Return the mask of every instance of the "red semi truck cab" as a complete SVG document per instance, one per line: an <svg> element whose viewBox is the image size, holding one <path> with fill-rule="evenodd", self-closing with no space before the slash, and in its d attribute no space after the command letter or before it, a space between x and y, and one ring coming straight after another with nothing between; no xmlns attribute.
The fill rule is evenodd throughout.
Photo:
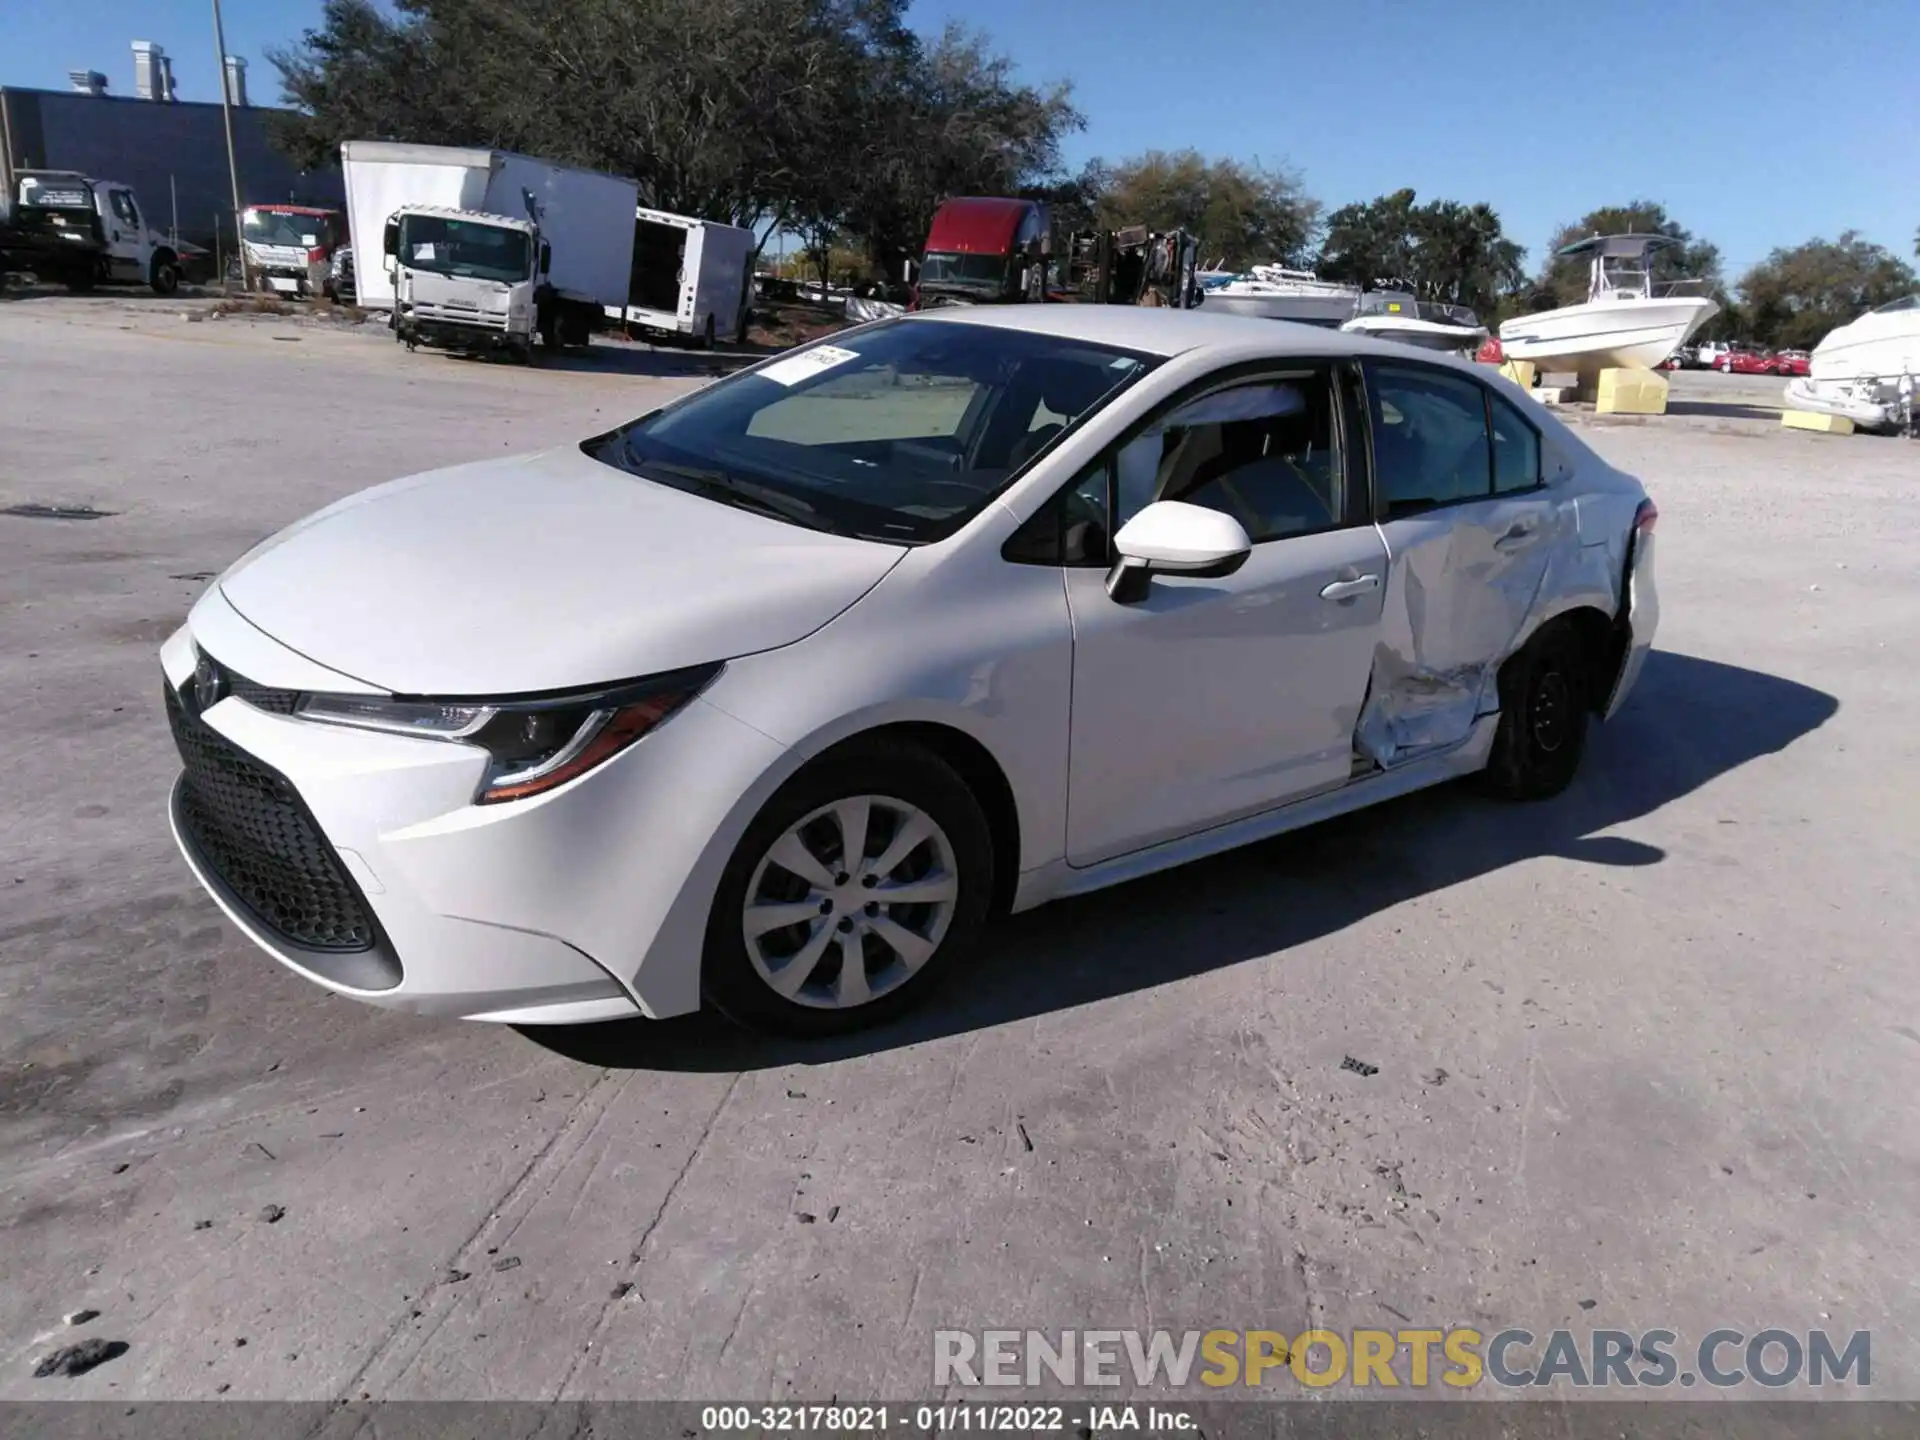
<svg viewBox="0 0 1920 1440"><path fill-rule="evenodd" d="M1014 303L1043 299L1047 259L1051 251L1050 221L1046 207L1038 202L1004 197L959 197L942 202L933 219L913 294L913 309L956 303Z"/></svg>

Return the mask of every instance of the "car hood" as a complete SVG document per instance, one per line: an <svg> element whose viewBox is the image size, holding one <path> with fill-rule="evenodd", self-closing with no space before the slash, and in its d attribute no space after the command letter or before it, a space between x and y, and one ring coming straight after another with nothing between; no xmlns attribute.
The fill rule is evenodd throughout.
<svg viewBox="0 0 1920 1440"><path fill-rule="evenodd" d="M493 697L587 686L778 648L819 629L874 586L905 552L902 547L820 533L636 477L570 448L434 471L358 493L279 532L242 557L217 583L227 602L259 630L321 665L393 693Z"/></svg>

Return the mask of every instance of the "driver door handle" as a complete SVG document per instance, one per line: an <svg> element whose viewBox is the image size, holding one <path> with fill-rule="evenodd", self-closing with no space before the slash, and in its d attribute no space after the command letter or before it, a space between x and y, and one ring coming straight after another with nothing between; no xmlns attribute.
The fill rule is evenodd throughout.
<svg viewBox="0 0 1920 1440"><path fill-rule="evenodd" d="M1377 589L1380 583L1380 575L1370 573L1351 579L1336 581L1324 586L1319 593L1321 598L1334 601L1345 601Z"/></svg>
<svg viewBox="0 0 1920 1440"><path fill-rule="evenodd" d="M1536 536L1537 522L1520 521L1515 523L1495 542L1496 548L1513 549L1529 542Z"/></svg>

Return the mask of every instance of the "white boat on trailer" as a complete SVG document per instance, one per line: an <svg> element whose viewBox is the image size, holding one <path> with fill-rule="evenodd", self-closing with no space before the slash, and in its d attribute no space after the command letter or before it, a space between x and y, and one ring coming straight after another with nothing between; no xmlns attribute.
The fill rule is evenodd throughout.
<svg viewBox="0 0 1920 1440"><path fill-rule="evenodd" d="M1562 257L1588 256L1590 263L1589 295L1586 302L1512 319L1500 325L1499 336L1505 359L1531 361L1541 373L1577 372L1586 383L1608 368L1652 370L1718 312L1719 306L1705 295L1677 293L1688 281L1662 287L1669 293L1655 294L1649 262L1651 252L1678 243L1668 236L1627 234L1592 237L1564 247L1557 254Z"/></svg>
<svg viewBox="0 0 1920 1440"><path fill-rule="evenodd" d="M1913 427L1915 392L1920 389L1920 296L1920 291L1882 306L1829 333L1812 352L1809 375L1792 379L1784 389L1788 408L1848 418L1859 428L1875 430Z"/></svg>
<svg viewBox="0 0 1920 1440"><path fill-rule="evenodd" d="M1294 270L1272 265L1255 265L1245 274L1221 278L1220 271L1207 271L1202 281L1203 306L1210 313L1241 314L1337 329L1352 317L1360 292L1356 286L1321 279L1310 271Z"/></svg>
<svg viewBox="0 0 1920 1440"><path fill-rule="evenodd" d="M1443 302L1421 301L1408 292L1381 290L1361 294L1355 315L1340 326L1343 331L1422 348L1453 352L1475 350L1490 333L1470 308Z"/></svg>

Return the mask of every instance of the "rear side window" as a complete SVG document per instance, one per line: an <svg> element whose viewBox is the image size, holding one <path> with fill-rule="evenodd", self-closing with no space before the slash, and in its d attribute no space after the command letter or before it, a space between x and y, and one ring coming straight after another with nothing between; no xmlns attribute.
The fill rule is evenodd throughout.
<svg viewBox="0 0 1920 1440"><path fill-rule="evenodd" d="M1542 483L1541 451L1539 434L1509 402L1490 392L1488 397L1493 439L1494 488L1497 493L1507 494L1530 490Z"/></svg>
<svg viewBox="0 0 1920 1440"><path fill-rule="evenodd" d="M1385 502L1388 519L1443 505L1485 498L1492 493L1492 462L1485 389L1476 382L1436 371L1382 366L1369 369L1369 393L1373 431L1376 485Z"/></svg>

